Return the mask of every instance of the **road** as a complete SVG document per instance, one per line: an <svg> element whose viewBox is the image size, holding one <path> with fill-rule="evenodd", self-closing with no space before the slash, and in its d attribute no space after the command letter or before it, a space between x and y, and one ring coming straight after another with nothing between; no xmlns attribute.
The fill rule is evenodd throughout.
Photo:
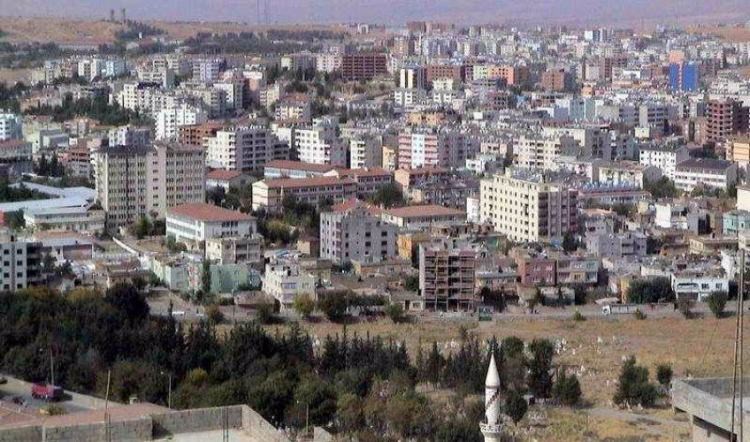
<svg viewBox="0 0 750 442"><path fill-rule="evenodd" d="M38 410L47 406L49 402L40 399L36 399L31 396L30 388L28 384L6 376L8 382L4 384L0 385L0 395L6 404L11 403L14 397L20 398L23 402L23 410L26 412L38 412ZM89 404L85 404L81 402L66 396L67 399L54 403L59 405L65 409L67 413L72 413L82 411L86 411L94 409ZM17 407L16 403L12 405L11 409Z"/></svg>

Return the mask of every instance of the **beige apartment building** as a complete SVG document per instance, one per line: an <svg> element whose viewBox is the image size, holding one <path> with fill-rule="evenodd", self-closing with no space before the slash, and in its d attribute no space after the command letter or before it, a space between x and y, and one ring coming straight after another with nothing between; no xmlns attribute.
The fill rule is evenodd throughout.
<svg viewBox="0 0 750 442"><path fill-rule="evenodd" d="M577 191L563 183L551 179L543 174L528 171L507 169L505 174L497 174L480 182L480 221L492 223L495 231L506 235L513 241L533 242L561 240L565 233L577 231Z"/></svg>
<svg viewBox="0 0 750 442"><path fill-rule="evenodd" d="M94 164L97 198L106 213L106 227L110 229L133 223L143 216L154 218L164 218L168 209L177 205L192 202L203 202L205 198L205 153L202 147L165 144L156 144L152 146L134 146L104 147L94 152L92 156Z"/></svg>

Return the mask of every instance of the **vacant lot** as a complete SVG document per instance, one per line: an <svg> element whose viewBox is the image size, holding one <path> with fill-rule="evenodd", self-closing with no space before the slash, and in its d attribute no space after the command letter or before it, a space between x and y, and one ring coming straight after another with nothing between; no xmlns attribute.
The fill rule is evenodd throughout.
<svg viewBox="0 0 750 442"><path fill-rule="evenodd" d="M644 410L617 410L611 402L622 359L631 354L649 368L653 380L656 364L667 363L673 365L675 377L694 376L720 376L731 375L735 323L733 318L717 319L709 317L690 320L674 317L638 321L631 318L615 319L590 318L585 321L576 322L566 319L534 319L522 318L500 319L490 322L484 322L432 319L410 324L393 324L388 321L348 325L348 333L377 335L405 342L412 355L419 344L426 348L435 340L446 352L457 345L462 327L484 339L494 336L501 338L514 335L527 341L536 338L545 338L561 343L563 348L556 360L578 374L581 380L584 398L590 405L583 410L552 410L534 434L546 440L565 440L590 438L594 440L659 440L682 440L687 437L689 430L684 416L674 415L670 409ZM329 334L342 333L343 327L325 322L316 324L302 324L318 340Z"/></svg>
<svg viewBox="0 0 750 442"><path fill-rule="evenodd" d="M730 42L745 42L750 41L750 27L742 26L695 26L689 28L689 32L707 35L716 35Z"/></svg>
<svg viewBox="0 0 750 442"><path fill-rule="evenodd" d="M121 24L102 21L61 19L57 18L33 18L0 17L0 29L6 34L3 38L4 41L16 43L21 42L38 42L42 43L51 42L62 44L97 44L110 43L114 41L116 32L122 29Z"/></svg>

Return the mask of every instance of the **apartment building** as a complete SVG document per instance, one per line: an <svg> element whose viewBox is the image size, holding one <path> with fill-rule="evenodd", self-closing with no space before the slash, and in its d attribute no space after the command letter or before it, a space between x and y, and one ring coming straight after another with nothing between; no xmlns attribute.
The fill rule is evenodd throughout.
<svg viewBox="0 0 750 442"><path fill-rule="evenodd" d="M387 209L382 212L381 217L386 222L397 226L402 229L409 230L419 230L428 228L433 225L440 224L465 224L466 220L466 214L464 211L436 205L414 205L409 206Z"/></svg>
<svg viewBox="0 0 750 442"><path fill-rule="evenodd" d="M42 244L39 242L31 242L19 241L17 237L7 229L0 233L0 289L7 291L13 291L26 288L32 285L38 284L42 282Z"/></svg>
<svg viewBox="0 0 750 442"><path fill-rule="evenodd" d="M476 249L466 242L454 239L446 239L429 243L419 244L419 280L420 294L426 310L447 311L453 310L466 311L474 310L477 300L475 289L477 254Z"/></svg>
<svg viewBox="0 0 750 442"><path fill-rule="evenodd" d="M215 136L218 131L226 127L226 126L223 122L213 121L209 121L199 124L185 125L178 128L178 143L185 145L202 146L207 148L208 138Z"/></svg>
<svg viewBox="0 0 750 442"><path fill-rule="evenodd" d="M192 61L192 77L193 81L198 81L204 83L212 83L218 80L222 63L222 60L216 59L197 59Z"/></svg>
<svg viewBox="0 0 750 442"><path fill-rule="evenodd" d="M291 97L286 97L277 104L274 113L274 119L276 122L291 123L310 123L312 119L311 106L310 99L306 96L295 96Z"/></svg>
<svg viewBox="0 0 750 442"><path fill-rule="evenodd" d="M585 238L586 248L588 252L600 257L611 257L615 258L632 257L641 257L647 255L647 238L645 234L638 232L631 232L615 233L602 232L598 233L587 233Z"/></svg>
<svg viewBox="0 0 750 442"><path fill-rule="evenodd" d="M33 168L32 159L32 144L20 139L10 139L5 141L0 141L0 167L7 168L7 175L18 176L24 173L31 173Z"/></svg>
<svg viewBox="0 0 750 442"><path fill-rule="evenodd" d="M315 67L318 72L331 73L341 70L343 61L341 54L331 53L321 53L316 55Z"/></svg>
<svg viewBox="0 0 750 442"><path fill-rule="evenodd" d="M129 125L109 129L108 134L109 146L145 145L150 144L152 135L151 129L148 127L137 127Z"/></svg>
<svg viewBox="0 0 750 442"><path fill-rule="evenodd" d="M284 160L275 160L267 163L264 167L264 177L268 179L281 178L304 178L321 177L335 170L334 166L323 164L315 164L298 161Z"/></svg>
<svg viewBox="0 0 750 442"><path fill-rule="evenodd" d="M527 134L520 137L514 147L514 152L516 156L515 162L517 166L525 168L538 169L546 169L551 170L556 169L560 156L572 156L576 155L579 149L578 144L574 138L568 135L552 136L533 135Z"/></svg>
<svg viewBox="0 0 750 442"><path fill-rule="evenodd" d="M386 75L388 72L388 56L384 53L378 53L374 52L368 53L361 52L359 53L343 54L342 58L342 76L344 80L351 81L371 80L375 77L381 75Z"/></svg>
<svg viewBox="0 0 750 442"><path fill-rule="evenodd" d="M0 111L0 141L18 140L23 138L23 117L12 113L4 113Z"/></svg>
<svg viewBox="0 0 750 442"><path fill-rule="evenodd" d="M210 238L205 241L205 258L211 262L219 265L236 264L249 264L258 265L263 261L262 250L263 239L261 235L253 234L253 235L242 237L224 237Z"/></svg>
<svg viewBox="0 0 750 442"><path fill-rule="evenodd" d="M171 88L175 86L175 72L167 66L155 67L152 65L148 65L144 66L139 66L136 71L138 80L145 83L152 83L160 85L163 88Z"/></svg>
<svg viewBox="0 0 750 442"><path fill-rule="evenodd" d="M707 107L707 112L706 137L707 141L722 142L734 135L747 133L750 129L750 108L743 106L742 102L731 99L723 100L709 100Z"/></svg>
<svg viewBox="0 0 750 442"><path fill-rule="evenodd" d="M267 163L275 160L282 160L288 158L289 152L288 144L281 142L268 127L257 125L241 126L230 127L218 130L214 135L207 138L206 162L209 167L227 170L236 170L246 172L261 171Z"/></svg>
<svg viewBox="0 0 750 442"><path fill-rule="evenodd" d="M398 151L399 168L407 169L425 167L460 168L465 166L466 159L471 158L479 152L480 144L476 137L459 131L446 129L447 130L424 130L408 132L401 132L398 137L399 146Z"/></svg>
<svg viewBox="0 0 750 442"><path fill-rule="evenodd" d="M246 237L257 233L257 226L255 218L242 212L230 210L202 202L195 202L174 206L167 210L166 219L166 235L195 248L203 246L206 240L214 238L227 238Z"/></svg>
<svg viewBox="0 0 750 442"><path fill-rule="evenodd" d="M363 263L373 263L387 260L397 255L397 243L398 228L394 225L383 221L379 215L379 210L355 199L351 199L332 207L331 211L320 213L320 258L329 259L336 264L355 261Z"/></svg>
<svg viewBox="0 0 750 442"><path fill-rule="evenodd" d="M65 167L66 173L71 176L88 178L91 176L92 172L91 149L85 146L76 146L68 149L61 155L60 160Z"/></svg>
<svg viewBox="0 0 750 442"><path fill-rule="evenodd" d="M263 209L270 213L281 213L283 209L283 198L288 195L296 197L298 201L305 202L317 207L325 203L338 203L356 196L357 192L357 182L349 178L341 178L334 176L322 176L324 177L267 179L255 182L252 186L252 206L253 210Z"/></svg>
<svg viewBox="0 0 750 442"><path fill-rule="evenodd" d="M208 114L200 108L186 104L182 104L178 106L172 106L162 109L155 114L156 132L156 140L172 141L177 140L180 130L183 126L199 125L205 123L208 119Z"/></svg>
<svg viewBox="0 0 750 442"><path fill-rule="evenodd" d="M553 70L548 70L542 73L540 82L543 90L550 91L562 92L572 90L574 85L574 79L572 74L562 69L551 69Z"/></svg>
<svg viewBox="0 0 750 442"><path fill-rule="evenodd" d="M557 180L540 173L529 171L508 169L504 174L498 174L482 180L480 184L480 219L493 225L495 231L507 235L511 240L529 242L552 241L560 241L567 232L576 232L578 224L577 190L565 183L564 179Z"/></svg>
<svg viewBox="0 0 750 442"><path fill-rule="evenodd" d="M689 149L685 146L666 147L653 145L654 146L642 146L640 149L639 160L640 164L647 166L653 166L658 168L664 176L668 178L673 181L677 164L688 159L689 159Z"/></svg>
<svg viewBox="0 0 750 442"><path fill-rule="evenodd" d="M382 166L382 142L379 137L367 136L360 136L349 139L349 168L354 169L380 167Z"/></svg>
<svg viewBox="0 0 750 442"><path fill-rule="evenodd" d="M599 164L596 168L594 181L603 184L614 186L630 186L642 189L646 182L652 182L658 180L662 175L661 170L654 166L628 161L617 161L619 162L603 163Z"/></svg>
<svg viewBox="0 0 750 442"><path fill-rule="evenodd" d="M188 202L202 202L205 198L205 154L202 148L189 146L160 144L150 146L103 147L93 153L92 158L94 165L97 198L107 215L107 230L136 222L140 217L163 218L169 208Z"/></svg>
<svg viewBox="0 0 750 442"><path fill-rule="evenodd" d="M83 232L93 234L100 233L105 230L105 213L103 210L84 207L60 207L58 208L34 208L25 210L23 214L27 229L34 230L45 230L68 231Z"/></svg>
<svg viewBox="0 0 750 442"><path fill-rule="evenodd" d="M746 170L750 164L750 137L737 137L730 140L727 146L726 155L727 160L737 163L738 167Z"/></svg>
<svg viewBox="0 0 750 442"><path fill-rule="evenodd" d="M703 185L708 187L726 190L737 183L737 164L726 160L720 160L701 158L694 158L681 162L676 167L674 183L677 188L686 191L692 191L696 186Z"/></svg>
<svg viewBox="0 0 750 442"><path fill-rule="evenodd" d="M317 164L328 164L336 166L346 166L347 162L347 146L338 137L336 123L332 121L322 119L315 122L311 127L299 128L295 128L293 140L295 150L300 161Z"/></svg>

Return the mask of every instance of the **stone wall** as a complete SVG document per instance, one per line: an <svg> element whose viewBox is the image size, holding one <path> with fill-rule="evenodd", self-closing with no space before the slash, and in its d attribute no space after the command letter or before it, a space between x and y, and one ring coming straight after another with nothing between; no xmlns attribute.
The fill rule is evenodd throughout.
<svg viewBox="0 0 750 442"><path fill-rule="evenodd" d="M242 412L242 428L250 434L260 440L271 442L289 442L288 438L267 421L259 414L249 407L245 405L241 406Z"/></svg>
<svg viewBox="0 0 750 442"><path fill-rule="evenodd" d="M42 441L47 442L97 442L106 440L106 430L104 422L97 422L95 423L68 426L52 427L46 427L42 428ZM145 417L143 418L109 423L109 430L112 441L123 442L134 442L151 440L152 436L152 426L150 418Z"/></svg>

